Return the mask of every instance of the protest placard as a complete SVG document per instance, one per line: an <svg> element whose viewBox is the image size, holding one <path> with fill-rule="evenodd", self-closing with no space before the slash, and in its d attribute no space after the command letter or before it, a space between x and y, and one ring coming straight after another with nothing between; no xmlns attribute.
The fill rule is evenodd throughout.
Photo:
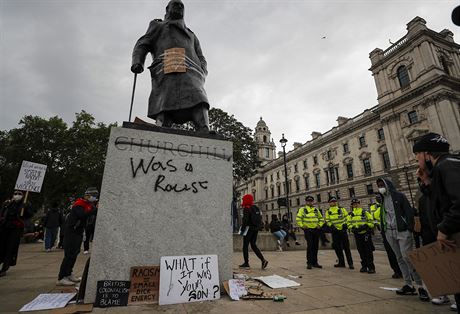
<svg viewBox="0 0 460 314"><path fill-rule="evenodd" d="M131 285L129 290L128 305L149 304L157 304L159 297L159 288L160 270L160 266L134 266L136 267L131 267L130 276Z"/></svg>
<svg viewBox="0 0 460 314"><path fill-rule="evenodd" d="M94 306L97 307L107 307L122 306L126 306L128 302L128 298L130 283L129 281L109 280L103 280L97 282L96 300Z"/></svg>
<svg viewBox="0 0 460 314"><path fill-rule="evenodd" d="M437 241L435 242L412 251L408 253L408 255L415 268L422 278L428 290L432 297L443 295L455 294L460 292L460 247L454 248L441 249Z"/></svg>
<svg viewBox="0 0 460 314"><path fill-rule="evenodd" d="M75 293L50 293L48 294L41 294L20 309L19 312L33 311L42 310L47 310L65 307L70 300L77 294Z"/></svg>
<svg viewBox="0 0 460 314"><path fill-rule="evenodd" d="M23 160L23 162L16 182L15 189L25 191L35 192L40 193L42 186L47 167L46 165L31 162Z"/></svg>
<svg viewBox="0 0 460 314"><path fill-rule="evenodd" d="M160 290L159 305L193 302L220 299L220 289L218 267L218 259L217 255L196 255L194 256L167 256L161 258L160 269Z"/></svg>

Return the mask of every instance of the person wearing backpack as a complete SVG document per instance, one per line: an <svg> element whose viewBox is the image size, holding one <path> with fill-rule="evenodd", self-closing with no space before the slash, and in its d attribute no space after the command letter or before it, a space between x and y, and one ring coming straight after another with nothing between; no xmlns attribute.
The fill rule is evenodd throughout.
<svg viewBox="0 0 460 314"><path fill-rule="evenodd" d="M258 232L262 225L262 218L260 209L254 204L254 199L251 194L247 194L242 197L243 216L242 225L241 229L243 233L243 251L244 263L238 266L241 268L249 268L249 254L248 250L250 244L252 249L256 255L261 261L263 270L267 267L268 263L259 249L256 244Z"/></svg>

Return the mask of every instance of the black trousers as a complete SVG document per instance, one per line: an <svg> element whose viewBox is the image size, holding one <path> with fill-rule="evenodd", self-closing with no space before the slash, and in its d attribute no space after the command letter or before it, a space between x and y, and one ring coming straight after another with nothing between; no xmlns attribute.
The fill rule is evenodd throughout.
<svg viewBox="0 0 460 314"><path fill-rule="evenodd" d="M371 235L367 233L366 234L362 234L354 233L357 247L361 260L361 266L370 269L375 269L373 256L372 245Z"/></svg>
<svg viewBox="0 0 460 314"><path fill-rule="evenodd" d="M387 240L384 232L383 231L382 236L383 242L387 255L390 266L394 272L395 273L403 275L399 267L396 256L392 249Z"/></svg>
<svg viewBox="0 0 460 314"><path fill-rule="evenodd" d="M333 240L332 246L335 251L336 254L338 259L338 263L341 265L345 265L345 263L343 251L345 251L346 259L347 257L347 262L349 266L353 265L353 261L350 249L350 246L348 236L346 229L340 230L334 229L336 230L332 230L332 242Z"/></svg>
<svg viewBox="0 0 460 314"><path fill-rule="evenodd" d="M78 255L80 251L80 249L83 239L83 235L74 232L70 230L66 230L64 237L64 257L62 261L58 278L60 280L63 278L71 275L74 266Z"/></svg>
<svg viewBox="0 0 460 314"><path fill-rule="evenodd" d="M90 241L92 241L94 235L95 227L94 225L90 225L85 228L85 236L84 247L84 251L89 251Z"/></svg>
<svg viewBox="0 0 460 314"><path fill-rule="evenodd" d="M285 238L284 238L286 242L290 240L288 239L291 238L295 241L297 241L297 239L295 233L296 232L294 232L291 230L292 231L286 232L286 234Z"/></svg>
<svg viewBox="0 0 460 314"><path fill-rule="evenodd" d="M249 264L249 254L248 250L250 245L252 250L261 261L265 261L264 257L259 249L256 244L258 232L258 230L255 230L249 229L246 235L243 239L243 252L244 262L245 264Z"/></svg>
<svg viewBox="0 0 460 314"><path fill-rule="evenodd" d="M321 232L321 230L319 229L305 229L304 231L306 242L307 240L307 253L306 251L307 263L309 265L317 265L318 263L318 258L319 240Z"/></svg>
<svg viewBox="0 0 460 314"><path fill-rule="evenodd" d="M2 264L1 271L7 271L10 266L16 265L16 262L19 245L22 232L22 229L15 228L11 228L7 229L6 228L0 231L0 264Z"/></svg>

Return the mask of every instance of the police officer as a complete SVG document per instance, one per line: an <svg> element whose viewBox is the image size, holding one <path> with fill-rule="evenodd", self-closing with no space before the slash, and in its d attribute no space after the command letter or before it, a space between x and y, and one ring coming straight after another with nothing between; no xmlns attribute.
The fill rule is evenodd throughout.
<svg viewBox="0 0 460 314"><path fill-rule="evenodd" d="M332 236L332 246L336 254L338 259L338 263L333 266L336 267L345 267L345 263L343 251L345 251L346 256L348 265L350 269L354 269L352 256L351 254L347 231L347 221L348 213L346 209L337 205L337 198L333 196L329 198L329 208L326 212L325 217L325 221L328 227L330 228Z"/></svg>
<svg viewBox="0 0 460 314"><path fill-rule="evenodd" d="M318 209L313 206L314 198L311 196L306 196L306 206L299 209L296 218L297 225L304 230L305 238L307 242L307 269L312 269L312 267L318 268L322 268L322 266L318 264L318 258L317 258L319 246L319 240L321 228L324 223L323 218L321 213Z"/></svg>
<svg viewBox="0 0 460 314"><path fill-rule="evenodd" d="M373 261L373 256L371 234L372 228L374 227L373 218L371 214L367 211L360 207L360 202L357 198L353 198L351 202L352 209L350 211L348 218L348 227L353 233L355 237L356 244L361 260L361 264L362 266L360 270L361 273L367 272L371 274L375 273L375 267Z"/></svg>

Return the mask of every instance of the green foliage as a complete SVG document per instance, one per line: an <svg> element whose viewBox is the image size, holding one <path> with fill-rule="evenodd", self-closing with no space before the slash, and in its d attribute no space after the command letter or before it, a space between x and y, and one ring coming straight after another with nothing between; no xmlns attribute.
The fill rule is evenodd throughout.
<svg viewBox="0 0 460 314"><path fill-rule="evenodd" d="M75 120L70 128L60 117L52 117L47 120L37 116L24 116L19 123L20 127L7 131L0 131L0 200L4 200L11 196L22 161L26 160L47 165L47 171L41 193L30 193L31 200L34 206L38 206L44 203L48 204L54 200L62 201L66 196L82 193L87 186L100 186L101 183L110 128L116 124L105 125L104 123L96 123L94 117L88 113L83 111L76 114Z"/></svg>
<svg viewBox="0 0 460 314"><path fill-rule="evenodd" d="M259 164L257 153L257 147L250 128L246 127L233 116L218 108L211 108L209 112L210 128L218 133L230 139L233 143L233 176L235 180L247 179L252 176Z"/></svg>

